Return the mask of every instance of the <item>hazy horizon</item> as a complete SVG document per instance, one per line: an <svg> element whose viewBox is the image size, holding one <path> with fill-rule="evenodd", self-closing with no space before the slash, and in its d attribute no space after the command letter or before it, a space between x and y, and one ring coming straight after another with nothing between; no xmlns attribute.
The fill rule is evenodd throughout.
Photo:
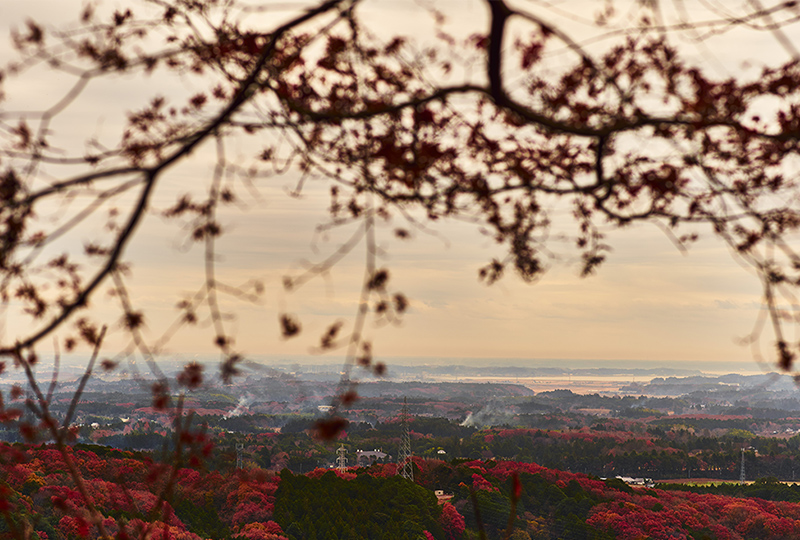
<svg viewBox="0 0 800 540"><path fill-rule="evenodd" d="M774 366L767 366L763 368L753 360L746 362L704 361L706 362L674 360L656 362L641 360L618 359L556 358L506 358L419 356L384 356L375 359L385 363L391 372L393 366L413 368L453 366L461 366L478 369L483 368L520 368L525 369L548 368L558 368L578 370L595 369L619 370L664 371L673 370L701 372L705 374L721 374L736 373L745 375L775 372ZM290 366L296 364L300 366L329 366L335 370L344 366L344 359L330 355L247 355L244 360L257 363L269 368ZM157 357L157 361L163 368L173 368L189 362L196 361L206 366L209 371L213 373L213 366L220 361L218 356L209 354L168 354ZM89 357L79 354L61 354L61 366L72 370L84 368ZM45 355L40 358L40 371L46 371L52 364L52 357ZM121 369L125 369L128 361L123 357L118 357ZM137 364L141 364L141 360L137 360Z"/></svg>

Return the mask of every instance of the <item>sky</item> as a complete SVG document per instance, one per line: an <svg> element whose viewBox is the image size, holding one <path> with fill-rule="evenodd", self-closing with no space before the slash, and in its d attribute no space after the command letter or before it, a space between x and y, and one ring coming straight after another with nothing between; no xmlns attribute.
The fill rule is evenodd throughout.
<svg viewBox="0 0 800 540"><path fill-rule="evenodd" d="M399 325L367 325L377 356L424 362L529 364L544 358L556 365L567 360L595 360L599 366L621 361L639 363L642 367L711 365L738 372L758 369L750 350L738 341L749 332L760 310L760 285L755 277L731 258L726 248L707 235L685 255L657 228L648 224L608 233L613 250L607 263L591 278L578 278L579 266L569 259L553 266L541 281L529 286L512 275L489 287L477 280L478 269L502 251L472 224L449 221L431 226L432 232L416 231L408 242L393 238L391 226L379 230L380 245L387 253L381 263L391 269L391 289L401 291L411 300L410 309ZM326 221L326 186L311 185L299 199L288 196L298 177L291 173L258 185L258 195L221 216L226 233L219 243L217 264L221 278L234 285L257 279L265 283L264 297L254 304L226 298L227 323L240 351L256 358L298 358L312 355L320 334L336 319L352 323L363 266L363 250L357 249L323 277L290 294L281 288L282 277L336 249L347 236L347 229L332 231L327 239L315 234L315 227ZM186 231L156 215L187 187L207 181L212 149L206 145L191 162L172 170L153 200L153 209L125 254L133 269L130 285L135 304L145 311L147 334L156 338L178 315L174 304L202 284L202 253L197 247L187 248ZM158 78L147 80L116 80L94 86L54 126L80 145L87 135L113 137L127 103L143 103L155 90L179 93L192 91L192 80L182 88L158 89ZM711 39L701 46L688 43L685 50L713 71L741 74L785 54L769 33ZM9 82L4 110L21 110L58 99L68 81L41 69ZM376 0L367 12L379 30L406 33L426 39L415 2ZM6 30L32 16L69 21L80 4L70 1L31 0L3 5ZM466 35L485 26L485 9L479 0L450 0L435 4L448 16L448 29ZM550 2L554 9L540 9L544 2L520 2L585 39L588 26L560 15L598 11L599 2ZM205 357L214 353L207 326L180 332L164 349L164 354ZM122 348L126 342L113 311L114 300L104 295L94 301L95 312L112 326L106 354ZM286 341L279 335L278 316L286 311L298 317L305 329L299 337ZM65 239L58 249L77 250L92 227ZM7 310L3 330L6 338L23 329ZM249 148L233 146L231 154L245 161ZM333 362L343 357L342 349L327 354ZM269 16L284 17L286 11L274 11ZM5 44L0 53L11 57ZM691 10L700 4L688 1Z"/></svg>

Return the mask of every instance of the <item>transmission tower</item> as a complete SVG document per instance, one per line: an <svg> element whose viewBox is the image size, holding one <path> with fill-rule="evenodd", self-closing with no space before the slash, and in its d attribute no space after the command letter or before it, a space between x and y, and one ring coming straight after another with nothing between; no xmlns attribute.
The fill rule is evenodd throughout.
<svg viewBox="0 0 800 540"><path fill-rule="evenodd" d="M244 444L240 443L238 443L237 445L236 443L237 459L236 468L238 469L242 469L243 467L243 454Z"/></svg>
<svg viewBox="0 0 800 540"><path fill-rule="evenodd" d="M397 474L413 482L413 469L409 423L409 417L406 397L404 401L401 411L402 430L398 461L398 465Z"/></svg>
<svg viewBox="0 0 800 540"><path fill-rule="evenodd" d="M739 481L740 485L744 485L745 483L746 478L745 473L745 448L741 448L741 462L740 475L740 479Z"/></svg>
<svg viewBox="0 0 800 540"><path fill-rule="evenodd" d="M346 472L346 465L347 463L346 450L343 444L337 449L337 457L336 462L338 471L342 473Z"/></svg>

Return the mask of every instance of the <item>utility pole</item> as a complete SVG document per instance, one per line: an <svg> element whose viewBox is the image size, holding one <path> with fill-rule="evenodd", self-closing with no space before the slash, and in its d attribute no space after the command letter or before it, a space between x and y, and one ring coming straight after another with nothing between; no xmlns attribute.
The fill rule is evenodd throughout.
<svg viewBox="0 0 800 540"><path fill-rule="evenodd" d="M238 469L242 469L243 467L243 455L244 444L240 443L236 443L237 460L236 467Z"/></svg>
<svg viewBox="0 0 800 540"><path fill-rule="evenodd" d="M401 411L402 430L398 461L398 465L397 474L413 482L413 468L410 436L408 406L405 396L404 401Z"/></svg>

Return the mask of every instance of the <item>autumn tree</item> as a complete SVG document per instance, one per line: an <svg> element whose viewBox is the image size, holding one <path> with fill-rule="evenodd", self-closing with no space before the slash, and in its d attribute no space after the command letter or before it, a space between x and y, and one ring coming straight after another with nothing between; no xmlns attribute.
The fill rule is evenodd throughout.
<svg viewBox="0 0 800 540"><path fill-rule="evenodd" d="M176 333L186 326L201 325L221 356L221 378L228 380L239 372L248 352L237 347L230 315L238 302L258 301L264 289L259 281L229 282L220 274L216 252L227 231L222 215L260 205L259 187L287 174L296 179L292 195L323 187L329 195L327 220L320 231L346 227L351 236L315 263L283 280L290 292L323 274L353 250L364 250L365 262L358 305L348 326L334 320L318 341L318 350L344 348L346 375L334 413L357 398L350 371L358 365L378 375L384 372L363 332L368 320L393 323L410 305L379 259L380 223L392 222L392 234L401 239L450 217L478 223L507 253L480 269L480 278L491 284L510 272L529 282L537 281L557 259L562 228L581 262L581 275L591 275L610 255L605 231L644 222L656 224L682 250L703 234L716 238L762 283L762 308L749 342L756 345L765 328L779 368L793 373L798 344L787 335L798 316L795 290L800 283L800 259L794 246L799 223L796 167L800 134L800 57L787 32L800 13L794 1L763 4L759 0L716 11L680 3L607 1L584 15L565 13L541 1L475 1L482 28L465 36L449 30L435 3L417 5L430 21L425 38L397 35L378 21L368 0L329 0L296 7L235 0L142 0L121 8L91 1L57 24L33 15L11 33L15 51L0 76L0 260L0 295L5 323L0 353L28 374L34 392L27 402L53 437L66 442L72 417L55 419L48 411L50 393L36 386L32 366L45 349L99 348L105 332L124 329L130 341L122 356L144 358L157 407L181 407L171 397L176 389L195 389L203 380L201 365L190 364L175 382L164 376L154 358ZM153 339L143 331L148 317L127 285L137 266L128 249L145 222L160 219L174 227L187 249L203 250L202 276L193 294L167 299L180 310L173 324ZM720 77L688 50L713 46L714 36L758 31L773 40L780 52L737 74ZM92 308L107 293L118 302L117 321L104 321ZM278 328L287 339L301 332L303 322L286 310L278 319ZM344 424L336 417L319 425L321 436L332 437ZM27 90L37 80L48 80L48 95ZM97 367L113 369L119 360L110 358ZM554 218L567 209L569 225Z"/></svg>
<svg viewBox="0 0 800 540"><path fill-rule="evenodd" d="M464 518L449 502L445 502L442 507L442 515L440 520L448 540L460 539L465 529L465 522Z"/></svg>
<svg viewBox="0 0 800 540"><path fill-rule="evenodd" d="M699 22L676 6L636 5L625 26L614 18L615 1L596 14L594 39L584 44L570 29L547 22L555 14L533 2L484 1L485 27L480 33L456 37L445 32L446 15L429 7L435 36L423 45L401 35L377 35L367 1L330 0L278 19L271 4L253 5L229 1L181 2L146 1L123 11L92 3L84 6L73 23L51 28L30 19L12 34L17 56L2 71L6 93L49 71L68 83L59 99L24 111L3 107L0 285L6 319L25 320L3 336L2 353L22 363L43 340L56 333L63 348L70 351L80 340L96 345L100 328L91 311L92 299L109 291L119 300L120 322L132 338L129 351L150 359L181 326L210 321L210 339L222 354L222 377L230 378L242 360L225 316L230 299L254 300L263 292L260 282L232 285L217 277L215 249L226 233L218 214L228 206L252 204L245 191L282 174L295 174L298 194L312 181L330 186L329 228L356 222L353 236L321 262L285 279L285 289L294 290L332 266L348 251L364 248L367 256L360 302L347 336L337 321L320 337L320 350L346 345L347 365L372 366L370 345L361 338L367 316L393 321L407 309L407 298L391 288L390 271L377 263L376 223L397 217L408 221L393 232L403 238L412 229L450 216L473 219L507 250L507 257L487 262L479 276L491 284L510 270L526 281L537 281L550 265L553 205L570 208L583 275L591 274L609 255L603 229L655 222L682 249L700 234L713 234L758 275L763 287L763 309L754 336L769 322L779 367L791 371L797 348L785 331L793 319L799 262L792 239L798 225L794 164L798 135L796 51L783 30L798 13L794 2L752 7ZM136 264L124 255L142 222L158 216L174 224L205 251L204 277L195 294L177 300L181 316L158 340L147 340L141 330L147 316L128 293L125 280ZM715 78L685 55L680 40L702 41L710 34L741 31L742 27L771 32L792 60L766 62L757 77ZM138 77L150 80L151 96L136 96L132 108L117 111L119 133L102 138L63 121L94 87L125 84ZM213 151L216 156L206 181L169 187L177 168ZM287 338L299 332L302 322L285 313L278 323ZM171 205L156 205L154 191L171 189L176 195ZM229 146L243 143L250 160L231 160ZM190 90L175 96L176 81Z"/></svg>

